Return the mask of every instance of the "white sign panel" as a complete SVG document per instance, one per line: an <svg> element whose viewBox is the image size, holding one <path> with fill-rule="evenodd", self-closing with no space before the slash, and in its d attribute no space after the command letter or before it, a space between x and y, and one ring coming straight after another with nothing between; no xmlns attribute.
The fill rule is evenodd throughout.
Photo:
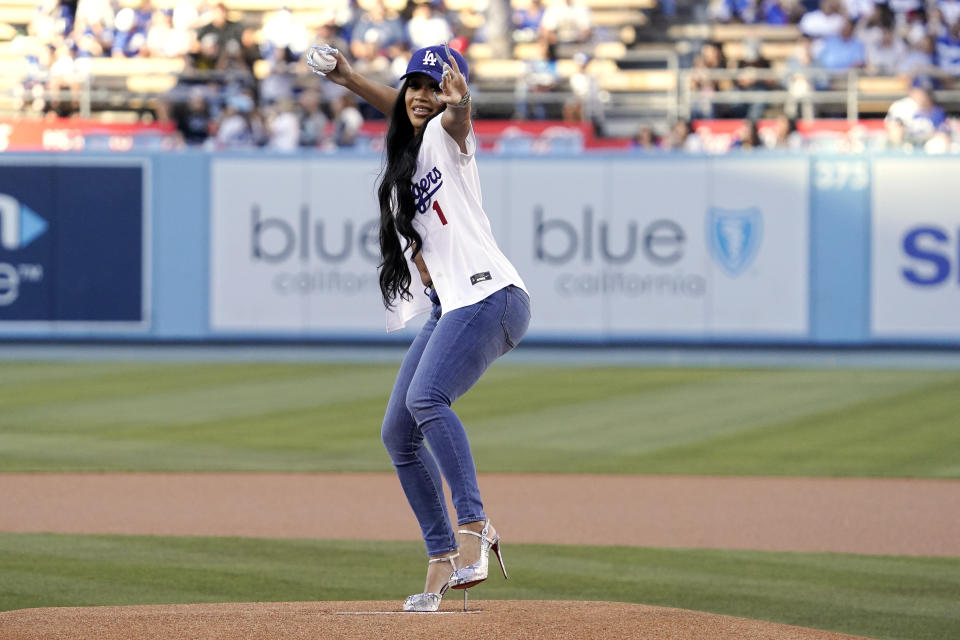
<svg viewBox="0 0 960 640"><path fill-rule="evenodd" d="M509 244L501 246L519 272L530 292L532 304L532 318L528 335L553 336L598 336L604 327L604 296L597 283L585 283L585 278L600 258L597 252L598 231L596 225L601 223L609 200L603 189L606 166L600 162L543 161L539 160L518 160L510 163L508 196Z"/></svg>
<svg viewBox="0 0 960 640"><path fill-rule="evenodd" d="M803 159L729 160L685 158L649 160L613 159L511 159L481 158L484 204L501 248L514 263L530 290L534 308L529 336L577 339L702 337L805 336L808 330L808 163ZM377 205L374 193L379 160L215 159L212 168L211 265L211 327L223 331L315 331L360 337L382 335L384 316L377 279L378 249Z"/></svg>
<svg viewBox="0 0 960 640"><path fill-rule="evenodd" d="M373 190L379 166L376 159L338 161L269 158L265 159L214 159L211 170L211 328L231 331L318 330L348 334L384 333L384 315L377 278L378 251L378 210Z"/></svg>
<svg viewBox="0 0 960 640"><path fill-rule="evenodd" d="M808 261L809 245L808 164L804 159L744 160L728 166L709 159L677 159L574 162L556 160L516 161L510 165L510 256L531 290L534 313L529 335L579 338L655 336L659 337L748 336L757 334L805 337L808 331Z"/></svg>
<svg viewBox="0 0 960 640"><path fill-rule="evenodd" d="M871 331L873 336L889 338L954 338L960 335L960 201L960 160L949 158L912 158L903 159L883 158L875 159L872 186L872 244Z"/></svg>
<svg viewBox="0 0 960 640"><path fill-rule="evenodd" d="M705 303L708 294L706 253L703 249L703 217L708 208L708 161L692 160L687 162L658 162L618 163L612 169L608 215L610 250L604 249L604 277L619 283L607 292L610 312L608 325L614 334L629 336L633 333L672 335L702 334L707 326L707 308Z"/></svg>
<svg viewBox="0 0 960 640"><path fill-rule="evenodd" d="M769 334L806 337L809 327L809 161L804 158L729 158L712 164L710 204L705 220L703 246L708 255L708 330L715 335Z"/></svg>

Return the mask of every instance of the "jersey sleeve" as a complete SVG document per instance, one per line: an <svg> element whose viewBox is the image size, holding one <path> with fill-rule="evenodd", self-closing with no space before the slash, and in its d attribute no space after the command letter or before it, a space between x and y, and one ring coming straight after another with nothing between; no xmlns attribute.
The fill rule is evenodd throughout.
<svg viewBox="0 0 960 640"><path fill-rule="evenodd" d="M440 149L461 167L468 164L476 152L476 138L472 124L465 142L467 153L461 152L459 145L443 127L441 121L442 115L441 113L428 122L424 135L424 142Z"/></svg>

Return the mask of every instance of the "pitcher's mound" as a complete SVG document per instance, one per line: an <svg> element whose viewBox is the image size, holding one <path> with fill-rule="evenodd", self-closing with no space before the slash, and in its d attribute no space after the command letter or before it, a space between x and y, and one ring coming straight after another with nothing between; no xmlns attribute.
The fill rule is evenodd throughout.
<svg viewBox="0 0 960 640"><path fill-rule="evenodd" d="M852 636L752 620L677 609L613 602L525 601L478 601L469 603L473 613L462 613L462 602L450 597L443 602L442 615L399 612L399 602L244 603L29 609L0 613L0 640L78 639L119 640L187 639L222 640L289 640L397 638L435 640L439 638L504 639L575 638L583 640L621 638L689 640L752 639L838 640Z"/></svg>

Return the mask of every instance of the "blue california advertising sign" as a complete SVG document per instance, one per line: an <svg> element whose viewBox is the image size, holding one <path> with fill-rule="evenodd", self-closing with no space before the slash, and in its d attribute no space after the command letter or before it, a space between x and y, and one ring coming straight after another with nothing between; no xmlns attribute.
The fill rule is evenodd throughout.
<svg viewBox="0 0 960 640"><path fill-rule="evenodd" d="M0 322L31 322L42 321L106 323L143 321L144 227L143 171L140 166L46 165L18 166L0 165Z"/></svg>
<svg viewBox="0 0 960 640"><path fill-rule="evenodd" d="M737 277L748 268L756 256L761 243L763 227L761 211L756 208L734 210L711 208L708 213L707 234L710 252L715 262L732 277Z"/></svg>

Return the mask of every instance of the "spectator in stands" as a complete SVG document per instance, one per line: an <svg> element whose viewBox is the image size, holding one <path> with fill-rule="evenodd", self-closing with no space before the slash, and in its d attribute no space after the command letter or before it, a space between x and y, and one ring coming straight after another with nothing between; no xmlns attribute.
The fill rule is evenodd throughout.
<svg viewBox="0 0 960 640"><path fill-rule="evenodd" d="M333 143L339 148L350 148L356 146L364 119L356 104L356 100L352 93L346 92L339 96L332 104L333 118Z"/></svg>
<svg viewBox="0 0 960 640"><path fill-rule="evenodd" d="M43 113L46 107L44 94L52 53L47 46L31 35L15 37L11 44L15 50L22 54L26 65L21 76L20 83L14 86L12 90L16 108L20 110L38 115Z"/></svg>
<svg viewBox="0 0 960 640"><path fill-rule="evenodd" d="M110 0L78 0L73 32L73 38L80 48L78 56L101 56L112 48L115 14Z"/></svg>
<svg viewBox="0 0 960 640"><path fill-rule="evenodd" d="M554 0L544 12L540 25L541 36L551 48L561 45L583 44L590 41L593 27L590 9L579 0Z"/></svg>
<svg viewBox="0 0 960 640"><path fill-rule="evenodd" d="M404 73L409 62L412 56L412 50L409 44L405 42L401 42L388 49L388 56L391 62L389 71L392 80L390 84L395 86ZM451 49L455 48L451 41Z"/></svg>
<svg viewBox="0 0 960 640"><path fill-rule="evenodd" d="M327 139L327 128L330 121L321 109L321 94L319 89L310 87L304 90L300 95L298 103L299 109L299 146L305 148L320 148L325 146Z"/></svg>
<svg viewBox="0 0 960 640"><path fill-rule="evenodd" d="M736 134L733 142L731 148L743 151L750 151L764 149L764 145L760 137L757 120L744 120L741 124Z"/></svg>
<svg viewBox="0 0 960 640"><path fill-rule="evenodd" d="M242 30L240 43L241 49L241 58L248 69L252 73L257 62L264 59L258 41L258 29L252 26L248 26Z"/></svg>
<svg viewBox="0 0 960 640"><path fill-rule="evenodd" d="M894 20L900 35L910 44L917 42L928 35L928 17L925 7L921 5L918 9L894 14Z"/></svg>
<svg viewBox="0 0 960 640"><path fill-rule="evenodd" d="M282 99L275 103L267 122L268 140L266 146L272 150L284 152L292 152L298 149L301 129L300 125L299 114L293 101L288 99Z"/></svg>
<svg viewBox="0 0 960 640"><path fill-rule="evenodd" d="M951 27L948 33L937 40L936 45L936 55L939 69L948 74L956 76L960 76L960 20Z"/></svg>
<svg viewBox="0 0 960 640"><path fill-rule="evenodd" d="M366 77L375 78L376 82L392 86L395 79L394 71L388 53L391 47L386 46L377 39L382 35L382 31L370 29L365 32L367 40L362 42L351 41L350 51L354 53L355 57L353 67ZM373 109L367 112L372 115Z"/></svg>
<svg viewBox="0 0 960 640"><path fill-rule="evenodd" d="M406 25L407 39L414 50L440 43L448 43L454 36L453 30L443 11L436 11L433 1L426 0L415 4L410 18ZM438 5L442 7L442 2Z"/></svg>
<svg viewBox="0 0 960 640"><path fill-rule="evenodd" d="M699 153L703 152L704 146L701 138L694 130L690 121L680 119L673 123L667 135L662 138L660 142L660 147L665 150L680 151L690 153Z"/></svg>
<svg viewBox="0 0 960 640"><path fill-rule="evenodd" d="M925 0L888 0L887 3L892 11L896 14L904 16L910 13L924 10Z"/></svg>
<svg viewBox="0 0 960 640"><path fill-rule="evenodd" d="M189 147L196 147L201 146L208 140L213 122L210 108L204 90L199 87L194 87L190 92L188 103L173 105L173 117L179 137L182 143Z"/></svg>
<svg viewBox="0 0 960 640"><path fill-rule="evenodd" d="M949 28L955 26L960 20L960 0L938 0L936 5L940 12L943 23Z"/></svg>
<svg viewBox="0 0 960 640"><path fill-rule="evenodd" d="M801 117L807 120L814 118L814 107L812 97L818 81L813 64L813 41L807 37L802 37L797 43L793 53L785 64L786 76L785 87L788 92L788 97L783 108L788 116L794 118Z"/></svg>
<svg viewBox="0 0 960 640"><path fill-rule="evenodd" d="M907 53L907 48L903 40L895 36L893 29L885 26L882 30L879 40L866 46L866 70L868 74L892 76L897 74L899 66Z"/></svg>
<svg viewBox="0 0 960 640"><path fill-rule="evenodd" d="M929 74L936 69L935 60L936 43L932 36L927 36L918 42L911 45L904 56L898 64L897 69L897 73L901 75L913 76Z"/></svg>
<svg viewBox="0 0 960 640"><path fill-rule="evenodd" d="M367 11L360 15L352 29L350 39L351 53L358 61L374 59L389 47L404 39L403 25L396 16L388 14L382 0L373 0ZM367 71L358 69L361 74L365 75Z"/></svg>
<svg viewBox="0 0 960 640"><path fill-rule="evenodd" d="M175 28L173 21L173 11L169 9L156 11L148 26L144 54L152 57L167 58L180 58L188 52L191 41L191 35L188 31Z"/></svg>
<svg viewBox="0 0 960 640"><path fill-rule="evenodd" d="M144 20L142 13L127 7L118 12L115 21L115 29L112 44L111 53L112 57L137 57L145 47L147 30L149 25L149 19Z"/></svg>
<svg viewBox="0 0 960 640"><path fill-rule="evenodd" d="M843 12L842 0L821 0L818 9L804 14L799 23L799 27L802 33L811 38L818 39L841 34L847 19Z"/></svg>
<svg viewBox="0 0 960 640"><path fill-rule="evenodd" d="M720 2L712 3L714 14L714 19L719 22L736 22L746 24L755 24L761 20L763 10L760 4L759 0L721 0Z"/></svg>
<svg viewBox="0 0 960 640"><path fill-rule="evenodd" d="M886 4L875 5L872 12L856 21L855 33L868 49L880 42L883 37L883 31L889 29L894 31L894 36L899 38L899 34L896 33L894 15Z"/></svg>
<svg viewBox="0 0 960 640"><path fill-rule="evenodd" d="M242 25L229 19L228 9L223 2L218 2L212 9L208 22L204 23L197 31L197 39L208 47L212 41L218 53L224 50L227 41L233 40L240 44L242 40ZM214 59L213 66L217 63Z"/></svg>
<svg viewBox="0 0 960 640"><path fill-rule="evenodd" d="M174 0L175 2L172 8L173 14L173 24L176 29L186 31L195 34L196 30L203 24L197 5L197 0Z"/></svg>
<svg viewBox="0 0 960 640"><path fill-rule="evenodd" d="M584 52L578 52L572 57L577 67L568 80L570 87L571 96L563 106L563 120L569 122L592 122L596 135L602 135L604 125L603 108L597 78L589 71L590 56Z"/></svg>
<svg viewBox="0 0 960 640"><path fill-rule="evenodd" d="M234 149L252 148L262 146L266 139L266 132L260 115L257 109L252 95L248 93L233 95L228 101L217 128L216 142L219 148Z"/></svg>
<svg viewBox="0 0 960 640"><path fill-rule="evenodd" d="M891 105L884 121L890 142L894 147L910 149L925 148L928 144L933 148L942 146L944 136L949 140L949 128L945 112L935 101L932 90L933 82L931 78L924 76L918 76L913 80L911 88L907 96L896 101Z"/></svg>
<svg viewBox="0 0 960 640"><path fill-rule="evenodd" d="M197 38L192 41L188 55L190 62L190 67L198 72L206 72L215 70L217 66L221 53L221 49L217 35L213 33L208 33L201 38Z"/></svg>
<svg viewBox="0 0 960 640"><path fill-rule="evenodd" d="M713 118L716 114L716 107L713 101L713 94L727 86L721 84L728 82L711 76L712 72L726 69L726 61L719 43L706 42L701 45L699 53L694 57L690 75L691 91L691 115L696 118Z"/></svg>
<svg viewBox="0 0 960 640"><path fill-rule="evenodd" d="M293 19L293 14L286 6L267 16L263 23L262 31L261 53L265 59L271 59L276 49L286 50L293 59L299 59L310 45L309 36L304 26Z"/></svg>
<svg viewBox="0 0 960 640"><path fill-rule="evenodd" d="M844 0L844 11L847 17L856 23L863 19L868 17L873 14L876 6L875 0Z"/></svg>
<svg viewBox="0 0 960 640"><path fill-rule="evenodd" d="M863 43L854 36L854 23L848 19L844 19L843 28L839 35L825 37L820 41L819 46L815 46L815 60L820 67L832 71L844 70L863 67L865 63L866 53Z"/></svg>
<svg viewBox="0 0 960 640"><path fill-rule="evenodd" d="M277 101L293 101L296 87L296 77L297 67L295 55L285 47L273 47L271 53L267 58L268 74L260 80L260 101L262 106L268 106Z"/></svg>
<svg viewBox="0 0 960 640"><path fill-rule="evenodd" d="M183 69L178 76L175 86L159 98L155 108L158 122L175 122L180 112L187 104L196 89L202 91L212 120L216 120L219 116L222 104L221 88L218 83L210 81L205 72L198 71L194 66L194 57L188 53L183 59Z"/></svg>
<svg viewBox="0 0 960 640"><path fill-rule="evenodd" d="M75 28L72 34L72 39L75 44L77 56L81 58L102 57L112 48L113 29L110 30L110 37L106 39L103 38L103 30L98 34L92 26L87 24L84 20L78 19L75 23Z"/></svg>
<svg viewBox="0 0 960 640"><path fill-rule="evenodd" d="M514 42L521 43L533 42L540 38L540 26L545 10L545 0L528 0L529 4L518 6L513 10L511 17L513 29L512 35Z"/></svg>
<svg viewBox="0 0 960 640"><path fill-rule="evenodd" d="M770 69L770 62L761 55L759 49L759 42L747 42L744 52L744 56L738 66L739 71L734 82L734 87L737 91L754 93L774 90L777 86L777 81L772 78L764 77L762 73ZM739 104L730 105L724 112L724 117L742 119L756 120L762 117L767 107L767 102L755 98Z"/></svg>
<svg viewBox="0 0 960 640"><path fill-rule="evenodd" d="M539 42L540 48L540 55L526 60L526 66L524 75L517 79L515 87L516 118L523 119L546 119L548 115L548 108L545 100L539 99L542 95L554 91L559 85L560 78L557 68L557 61L555 55L555 48L545 40Z"/></svg>
<svg viewBox="0 0 960 640"><path fill-rule="evenodd" d="M771 25L785 25L797 23L802 16L802 4L793 0L763 0L761 7L763 18L763 23Z"/></svg>
<svg viewBox="0 0 960 640"><path fill-rule="evenodd" d="M659 150L659 139L655 134L653 128L649 125L641 125L630 142L630 148L637 151L650 152Z"/></svg>
<svg viewBox="0 0 960 640"><path fill-rule="evenodd" d="M227 40L222 53L217 62L216 69L216 81L219 85L221 94L227 99L234 95L245 93L256 95L257 85L256 79L244 61L240 44L235 40ZM269 96L271 101L277 99L278 95L282 95L278 90Z"/></svg>
<svg viewBox="0 0 960 640"><path fill-rule="evenodd" d="M73 31L76 5L76 0L42 0L37 6L37 19L43 22L43 28L48 35L47 42L52 42L56 44L54 36L64 37Z"/></svg>
<svg viewBox="0 0 960 640"><path fill-rule="evenodd" d="M52 48L51 64L49 70L48 90L51 95L47 108L48 112L52 112L59 117L68 117L77 113L79 109L79 99L82 84L89 75L89 67L84 60L78 60L75 51L65 40L61 38L59 44Z"/></svg>
<svg viewBox="0 0 960 640"><path fill-rule="evenodd" d="M926 35L933 35L936 39L949 33L949 26L944 19L942 12L938 7L934 7L930 13L929 16L926 27Z"/></svg>
<svg viewBox="0 0 960 640"><path fill-rule="evenodd" d="M796 120L783 113L776 115L773 126L760 131L760 136L766 148L794 152L804 151L805 143L802 134L798 131Z"/></svg>

